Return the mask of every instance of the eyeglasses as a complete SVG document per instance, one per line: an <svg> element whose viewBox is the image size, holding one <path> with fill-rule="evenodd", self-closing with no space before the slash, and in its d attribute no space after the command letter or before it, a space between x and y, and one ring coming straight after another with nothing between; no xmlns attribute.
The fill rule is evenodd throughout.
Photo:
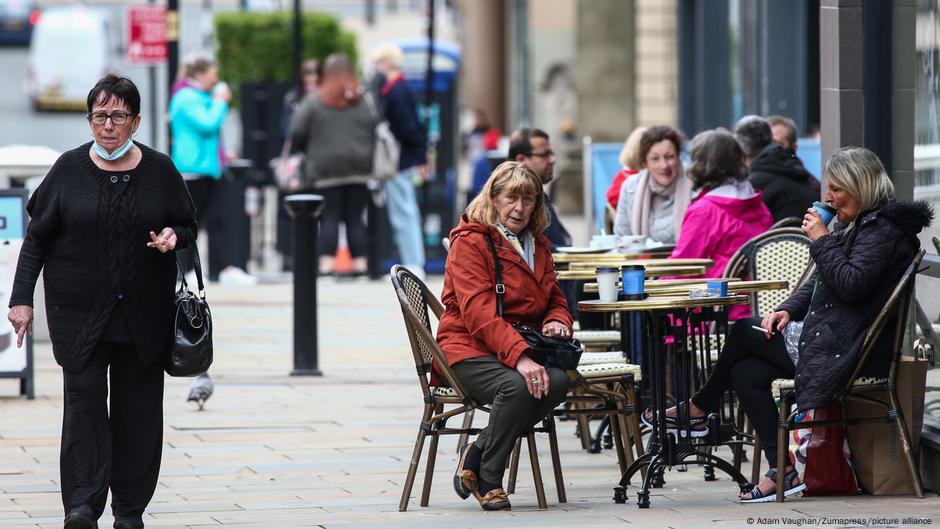
<svg viewBox="0 0 940 529"><path fill-rule="evenodd" d="M540 153L531 153L530 156L534 157L545 158L549 158L554 157L555 153L551 150L550 150Z"/></svg>
<svg viewBox="0 0 940 529"><path fill-rule="evenodd" d="M124 125L132 114L124 112L118 111L110 114L99 112L87 114L90 122L97 125L104 125L109 117L114 125Z"/></svg>

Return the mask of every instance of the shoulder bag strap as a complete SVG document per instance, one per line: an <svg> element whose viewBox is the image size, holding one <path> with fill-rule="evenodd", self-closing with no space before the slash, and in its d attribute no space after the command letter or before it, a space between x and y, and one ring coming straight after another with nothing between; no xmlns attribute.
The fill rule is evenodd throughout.
<svg viewBox="0 0 940 529"><path fill-rule="evenodd" d="M201 262L199 256L197 243L193 239L190 248L181 251L184 252L189 252L192 257L191 261L194 263L194 269L197 280L198 293L200 297L204 297L205 288L201 266ZM178 268L180 272L182 284L184 287L189 288L185 277L185 269L180 260L180 252L176 252L176 257Z"/></svg>
<svg viewBox="0 0 940 529"><path fill-rule="evenodd" d="M497 313L501 318L503 314L503 296L505 292L505 286L502 281L502 266L500 262L492 238L488 232L485 236L488 246L493 256L495 268L496 280L495 290L496 290Z"/></svg>

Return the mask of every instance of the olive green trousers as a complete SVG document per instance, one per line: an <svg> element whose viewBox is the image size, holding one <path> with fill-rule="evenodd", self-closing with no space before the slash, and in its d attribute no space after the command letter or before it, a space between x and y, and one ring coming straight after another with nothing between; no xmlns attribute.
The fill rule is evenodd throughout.
<svg viewBox="0 0 940 529"><path fill-rule="evenodd" d="M491 405L488 424L473 443L482 450L482 460L479 476L490 483L501 484L507 461L519 436L545 418L565 399L569 386L569 380L565 371L552 368L547 370L549 378L549 394L537 400L529 393L526 382L518 371L503 364L494 355L464 360L454 365L453 369L460 383L473 399L482 404Z"/></svg>

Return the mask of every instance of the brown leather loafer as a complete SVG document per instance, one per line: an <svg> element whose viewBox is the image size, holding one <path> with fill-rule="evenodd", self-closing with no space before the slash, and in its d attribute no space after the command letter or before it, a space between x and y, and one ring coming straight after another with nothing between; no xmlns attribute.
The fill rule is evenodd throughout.
<svg viewBox="0 0 940 529"><path fill-rule="evenodd" d="M502 488L498 488L492 490L482 497L477 490L474 490L474 495L480 503L482 508L487 511L493 511L510 510L511 508L507 493Z"/></svg>
<svg viewBox="0 0 940 529"><path fill-rule="evenodd" d="M478 478L475 472L465 468L466 457L470 450L470 448L474 446L472 442L464 446L460 452L460 457L458 461L458 466L453 479L454 489L458 496L462 499L467 499L471 494L475 494L477 490L477 482Z"/></svg>

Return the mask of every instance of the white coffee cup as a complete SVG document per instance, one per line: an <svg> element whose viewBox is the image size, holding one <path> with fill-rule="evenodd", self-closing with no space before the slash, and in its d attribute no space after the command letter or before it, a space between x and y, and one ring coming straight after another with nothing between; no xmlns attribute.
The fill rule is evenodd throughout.
<svg viewBox="0 0 940 529"><path fill-rule="evenodd" d="M596 234L592 236L590 244L591 248L604 248L609 249L615 247L619 238L615 235L601 234Z"/></svg>
<svg viewBox="0 0 940 529"><path fill-rule="evenodd" d="M597 267L596 274L598 287L599 299L605 302L612 302L617 301L619 290L617 284L619 277L620 268L612 267Z"/></svg>

